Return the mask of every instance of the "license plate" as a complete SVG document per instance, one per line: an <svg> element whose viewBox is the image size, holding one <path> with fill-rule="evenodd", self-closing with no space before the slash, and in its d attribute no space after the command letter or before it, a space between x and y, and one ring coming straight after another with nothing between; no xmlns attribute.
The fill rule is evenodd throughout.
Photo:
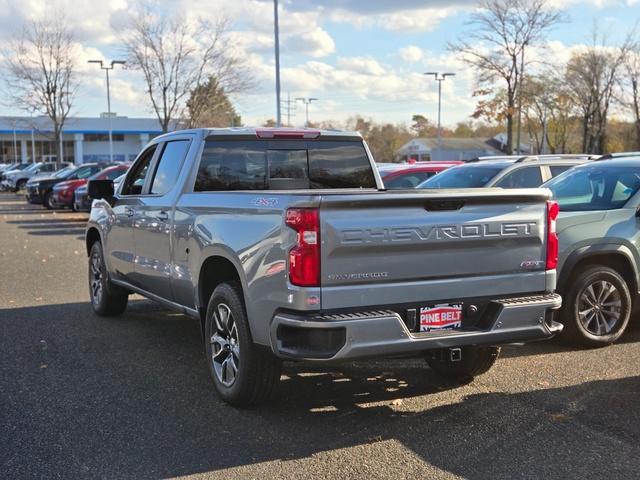
<svg viewBox="0 0 640 480"><path fill-rule="evenodd" d="M419 320L420 332L427 332L454 329L459 329L462 325L462 315L463 303L457 304L441 304L420 308L420 315Z"/></svg>

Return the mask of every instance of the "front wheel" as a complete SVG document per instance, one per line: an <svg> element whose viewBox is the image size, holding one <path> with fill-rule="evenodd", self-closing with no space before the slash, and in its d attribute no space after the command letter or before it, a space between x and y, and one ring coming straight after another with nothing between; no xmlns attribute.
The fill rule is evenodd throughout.
<svg viewBox="0 0 640 480"><path fill-rule="evenodd" d="M21 191L25 189L26 185L26 180L19 180L16 184L14 191L16 193Z"/></svg>
<svg viewBox="0 0 640 480"><path fill-rule="evenodd" d="M275 393L280 379L281 361L270 352L255 345L252 341L240 285L236 282L221 283L216 287L211 297L207 308L205 330L205 347L210 375L217 391L224 401L234 406L243 407L259 404L272 398Z"/></svg>
<svg viewBox="0 0 640 480"><path fill-rule="evenodd" d="M89 257L89 268L88 275L90 295L92 307L95 313L101 316L116 316L121 314L125 311L128 301L128 291L114 284L109 280L104 258L101 242L97 241L92 245Z"/></svg>
<svg viewBox="0 0 640 480"><path fill-rule="evenodd" d="M45 194L43 201L43 203L46 208L51 210L55 208L55 205L52 191L50 191Z"/></svg>
<svg viewBox="0 0 640 480"><path fill-rule="evenodd" d="M499 357L500 347L484 347L468 346L460 348L460 358L452 358L451 350L447 349L432 350L425 352L425 359L430 368L437 374L445 379L463 383L472 381L475 377L487 372L495 363Z"/></svg>
<svg viewBox="0 0 640 480"><path fill-rule="evenodd" d="M562 311L562 322L565 326L562 336L571 343L583 346L606 346L616 341L624 332L629 322L632 306L632 301L629 289L625 280L618 272L608 267L600 265L595 265L581 270L574 275L575 280L567 292Z"/></svg>

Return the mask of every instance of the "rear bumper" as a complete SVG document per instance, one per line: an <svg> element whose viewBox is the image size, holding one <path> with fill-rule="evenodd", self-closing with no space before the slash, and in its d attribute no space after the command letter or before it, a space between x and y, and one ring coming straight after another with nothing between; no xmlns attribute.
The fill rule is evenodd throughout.
<svg viewBox="0 0 640 480"><path fill-rule="evenodd" d="M547 339L560 332L563 325L553 321L551 312L561 307L561 297L555 293L535 296L494 300L498 307L491 326L485 329L475 329L422 333L411 332L397 313L390 311L365 312L353 314L307 317L286 313L278 314L273 318L270 331L271 347L276 355L283 358L324 361L386 356L418 352L426 350L474 345L495 345L526 342Z"/></svg>

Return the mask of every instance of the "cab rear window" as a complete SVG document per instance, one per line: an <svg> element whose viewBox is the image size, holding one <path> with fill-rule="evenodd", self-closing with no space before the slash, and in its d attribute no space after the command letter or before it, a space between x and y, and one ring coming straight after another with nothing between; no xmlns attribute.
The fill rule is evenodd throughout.
<svg viewBox="0 0 640 480"><path fill-rule="evenodd" d="M193 191L265 190L358 188L376 188L373 172L363 144L357 141L276 141L244 140L240 141L224 140L207 140L204 147Z"/></svg>

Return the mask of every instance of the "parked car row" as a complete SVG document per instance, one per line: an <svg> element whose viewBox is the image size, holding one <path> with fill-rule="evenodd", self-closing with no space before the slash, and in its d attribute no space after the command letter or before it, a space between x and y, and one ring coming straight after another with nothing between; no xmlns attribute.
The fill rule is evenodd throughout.
<svg viewBox="0 0 640 480"><path fill-rule="evenodd" d="M481 188L533 188L541 186L550 189L560 209L557 221L559 252L557 291L563 295L563 306L556 318L565 326L562 335L572 343L585 346L603 346L618 340L627 327L640 290L639 280L640 264L640 234L637 227L640 215L640 153L621 153L595 158L588 156L488 157L446 169L417 185L418 189ZM407 172L417 167L413 164L395 168ZM394 185L385 183L385 187L394 189ZM389 170L384 165L380 170Z"/></svg>
<svg viewBox="0 0 640 480"><path fill-rule="evenodd" d="M0 191L8 191L19 192L24 190L26 199L30 204L41 204L49 209L70 208L75 211L90 211L92 199L87 194L86 184L90 179L99 180L115 180L119 177L122 177L129 167L129 163L88 163L78 166L63 163L59 168L55 162L15 163L8 164L0 164Z"/></svg>

